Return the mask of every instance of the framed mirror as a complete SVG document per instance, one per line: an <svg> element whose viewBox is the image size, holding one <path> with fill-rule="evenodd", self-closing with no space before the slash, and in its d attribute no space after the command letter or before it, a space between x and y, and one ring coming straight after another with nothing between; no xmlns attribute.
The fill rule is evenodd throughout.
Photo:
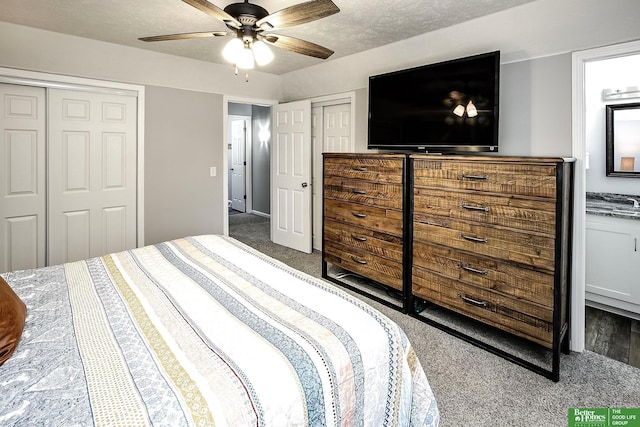
<svg viewBox="0 0 640 427"><path fill-rule="evenodd" d="M631 177L640 178L640 103L622 104L606 105L606 176L615 177Z"/></svg>

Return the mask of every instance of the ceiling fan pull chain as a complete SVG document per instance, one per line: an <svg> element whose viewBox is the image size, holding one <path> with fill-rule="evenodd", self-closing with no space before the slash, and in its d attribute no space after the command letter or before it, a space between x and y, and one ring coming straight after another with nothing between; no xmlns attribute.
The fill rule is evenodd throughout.
<svg viewBox="0 0 640 427"><path fill-rule="evenodd" d="M247 72L245 75L245 82L248 82L249 80L249 76Z"/></svg>

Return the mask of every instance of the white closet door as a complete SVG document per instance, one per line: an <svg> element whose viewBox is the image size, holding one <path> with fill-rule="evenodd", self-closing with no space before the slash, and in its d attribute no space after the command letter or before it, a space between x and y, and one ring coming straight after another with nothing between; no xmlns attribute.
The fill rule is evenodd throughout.
<svg viewBox="0 0 640 427"><path fill-rule="evenodd" d="M136 247L136 97L55 89L50 89L48 93L49 155L49 223L48 261L50 265L98 256Z"/></svg>
<svg viewBox="0 0 640 427"><path fill-rule="evenodd" d="M41 88L0 83L0 272L39 267L45 266L45 140L45 90Z"/></svg>
<svg viewBox="0 0 640 427"><path fill-rule="evenodd" d="M312 139L314 148L312 188L313 192L313 247L319 251L322 247L322 221L323 215L322 206L323 162L322 152L355 152L354 145L351 136L352 131L351 108L351 103L312 107Z"/></svg>

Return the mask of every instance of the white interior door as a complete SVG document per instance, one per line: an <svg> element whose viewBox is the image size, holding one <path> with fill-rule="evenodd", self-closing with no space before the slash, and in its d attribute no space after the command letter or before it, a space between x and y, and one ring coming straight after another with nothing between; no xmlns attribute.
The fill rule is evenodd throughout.
<svg viewBox="0 0 640 427"><path fill-rule="evenodd" d="M48 256L50 265L83 259L136 247L136 97L67 90L50 89L48 110L49 138L49 176Z"/></svg>
<svg viewBox="0 0 640 427"><path fill-rule="evenodd" d="M307 253L312 253L312 221L311 174L312 155L311 132L311 104L309 100L276 105L273 110L273 143L271 155L271 180L272 184L271 193L271 231L273 243L283 245Z"/></svg>
<svg viewBox="0 0 640 427"><path fill-rule="evenodd" d="M39 267L45 266L45 217L46 211L45 162L46 126L45 109L45 88L6 84L0 84L0 272Z"/></svg>
<svg viewBox="0 0 640 427"><path fill-rule="evenodd" d="M246 212L246 145L250 123L250 119L246 117L235 117L231 116L229 120L229 133L231 140L231 164L230 168L231 176L231 205L232 209L242 212Z"/></svg>
<svg viewBox="0 0 640 427"><path fill-rule="evenodd" d="M354 152L354 146L351 135L352 135L351 104L347 102L335 105L313 106L312 111L313 169L312 187L313 199L313 248L320 250L322 246L322 184L323 180L322 153L327 152Z"/></svg>

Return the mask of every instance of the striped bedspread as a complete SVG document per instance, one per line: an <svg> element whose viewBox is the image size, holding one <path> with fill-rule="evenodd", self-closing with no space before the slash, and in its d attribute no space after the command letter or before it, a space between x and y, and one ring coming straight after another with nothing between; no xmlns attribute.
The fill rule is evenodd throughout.
<svg viewBox="0 0 640 427"><path fill-rule="evenodd" d="M123 426L151 425L164 426L418 426L439 424L438 409L422 367L404 333L398 326L373 308L332 285L292 269L228 237L207 235L187 238L79 262L44 268L2 274L29 308L23 337L16 352L0 369L0 425Z"/></svg>

